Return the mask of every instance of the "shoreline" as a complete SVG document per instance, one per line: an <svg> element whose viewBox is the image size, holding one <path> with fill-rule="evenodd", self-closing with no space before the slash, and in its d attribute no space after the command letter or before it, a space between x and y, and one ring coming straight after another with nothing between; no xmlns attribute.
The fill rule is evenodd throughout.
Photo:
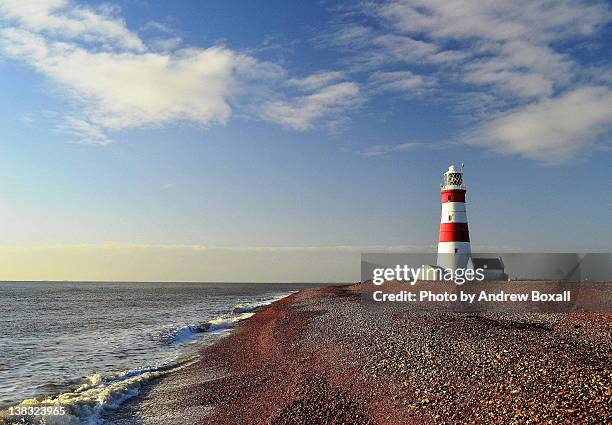
<svg viewBox="0 0 612 425"><path fill-rule="evenodd" d="M612 419L609 409L612 397L609 344L612 333L612 315L603 313L541 314L517 314L491 313L481 314L381 311L360 303L359 293L355 286L336 286L297 292L267 306L245 321L228 336L201 350L192 363L158 380L114 415L116 422L128 419L140 424L330 423L455 423L460 422L521 423L527 421L539 423L609 423Z"/></svg>
<svg viewBox="0 0 612 425"><path fill-rule="evenodd" d="M165 339L173 356L157 361L132 364L127 367L105 370L95 369L81 377L72 378L69 382L55 385L54 389L45 393L18 398L5 404L0 410L0 424L9 424L26 423L30 424L47 423L51 424L78 423L98 424L101 418L112 420L114 412L123 410L123 406L162 377L168 375L190 363L196 358L201 348L212 344L230 334L232 329L272 302L294 293L296 289L270 292L265 291L260 295L230 297L226 313L211 311L206 320L178 327L167 335ZM164 348L163 340L159 345Z"/></svg>

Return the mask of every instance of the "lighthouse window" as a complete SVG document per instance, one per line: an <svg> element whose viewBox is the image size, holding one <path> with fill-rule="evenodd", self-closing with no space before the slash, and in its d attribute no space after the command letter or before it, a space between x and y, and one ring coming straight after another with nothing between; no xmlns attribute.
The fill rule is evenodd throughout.
<svg viewBox="0 0 612 425"><path fill-rule="evenodd" d="M448 175L448 184L451 185L457 185L457 186L462 184L462 174L460 173L451 173L449 174Z"/></svg>
<svg viewBox="0 0 612 425"><path fill-rule="evenodd" d="M452 221L452 215L449 215L448 218L449 221Z"/></svg>
<svg viewBox="0 0 612 425"><path fill-rule="evenodd" d="M454 251L454 253L458 253L458 248L455 248Z"/></svg>

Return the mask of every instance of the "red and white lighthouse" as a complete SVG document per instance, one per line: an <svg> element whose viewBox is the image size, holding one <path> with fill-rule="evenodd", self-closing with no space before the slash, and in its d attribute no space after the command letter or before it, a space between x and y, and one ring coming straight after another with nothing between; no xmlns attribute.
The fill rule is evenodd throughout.
<svg viewBox="0 0 612 425"><path fill-rule="evenodd" d="M459 171L455 165L450 165L448 169L444 174L443 184L441 186L442 209L439 238L437 263L440 267L453 269L460 268L469 268L471 264L471 250L465 202L466 187L463 183L463 163Z"/></svg>

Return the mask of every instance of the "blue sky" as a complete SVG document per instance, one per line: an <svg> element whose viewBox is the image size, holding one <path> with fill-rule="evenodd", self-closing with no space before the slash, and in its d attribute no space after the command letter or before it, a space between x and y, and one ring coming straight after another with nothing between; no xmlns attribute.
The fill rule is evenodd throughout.
<svg viewBox="0 0 612 425"><path fill-rule="evenodd" d="M357 277L359 252L435 248L440 209L438 187L447 164L465 162L471 237L476 249L568 251L608 251L612 250L611 139L612 130L611 12L608 3L592 1L440 1L394 0L373 2L199 1L164 2L140 0L113 2L3 0L0 6L0 166L3 171L0 186L2 278L159 280L342 280Z"/></svg>

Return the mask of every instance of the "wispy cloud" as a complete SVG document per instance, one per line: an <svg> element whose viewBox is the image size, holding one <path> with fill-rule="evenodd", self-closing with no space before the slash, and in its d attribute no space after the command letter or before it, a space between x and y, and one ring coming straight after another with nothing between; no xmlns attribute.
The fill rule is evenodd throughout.
<svg viewBox="0 0 612 425"><path fill-rule="evenodd" d="M90 135L93 125L99 129L116 130L154 126L178 120L189 121L204 125L223 123L230 117L231 109L227 99L234 91L236 75L242 68L256 66L255 60L222 47L214 47L207 49L185 49L172 54L152 53L141 54L129 52L95 52L73 45L50 43L40 36L17 29L2 29L0 33L0 46L6 54L27 61L39 71L64 88L71 98L85 113L78 119L72 119L65 123L76 131L87 128L84 136ZM96 137L91 142L108 141L105 137Z"/></svg>
<svg viewBox="0 0 612 425"><path fill-rule="evenodd" d="M277 86L270 89L280 99L281 86L298 88L305 94L268 103L264 115L266 119L300 130L311 128L327 115L335 116L354 104L358 89L354 83L346 82L339 83L343 76L341 72L316 73L303 79L287 78L285 70L275 64L259 60L249 54L238 52L220 44L206 48L182 46L182 40L165 25L154 22L145 25L146 31L153 31L162 36L153 38L147 43L121 19L117 8L81 6L68 0L9 0L0 2L0 55L27 63L59 88L73 106L66 120L57 126L77 143L108 144L114 140L113 133L125 129L157 127L172 123L188 122L205 127L226 123L232 114L232 102L250 91L254 93L269 85Z"/></svg>
<svg viewBox="0 0 612 425"><path fill-rule="evenodd" d="M175 29L171 27L164 23L156 21L150 21L141 27L141 31L154 31L170 35L178 35Z"/></svg>
<svg viewBox="0 0 612 425"><path fill-rule="evenodd" d="M435 78L428 76L415 74L409 71L393 71L387 72L382 71L372 73L369 78L369 84L375 91L392 92L396 93L415 94L421 93L427 89L435 86Z"/></svg>
<svg viewBox="0 0 612 425"><path fill-rule="evenodd" d="M90 43L94 42L101 43L101 47L112 48L116 46L125 49L143 52L147 49L138 35L128 30L123 20L116 14L117 10L110 6L106 5L95 8L82 7L67 0L3 0L0 4L0 14L23 29L37 33L42 33L59 40L76 40Z"/></svg>
<svg viewBox="0 0 612 425"><path fill-rule="evenodd" d="M426 1L422 0L393 0L384 2L380 8L374 3L370 3L371 13L387 18L399 29L405 32L424 33L435 39L462 39L479 38L492 41L506 41L520 39L530 39L536 42L548 42L576 34L589 34L606 21L607 7L602 3L595 3L576 0L563 0L554 2L521 0L510 2L499 0L490 0L486 2L470 0L456 0L452 2L441 0Z"/></svg>
<svg viewBox="0 0 612 425"><path fill-rule="evenodd" d="M100 127L93 124L88 121L78 117L73 116L69 116L65 118L64 122L58 125L58 128L67 134L71 135L73 138L72 142L79 144L93 144L106 145L112 143L112 142Z"/></svg>
<svg viewBox="0 0 612 425"><path fill-rule="evenodd" d="M279 100L267 102L263 107L263 118L296 130L305 130L309 129L322 120L332 120L344 112L359 105L362 100L359 96L359 88L354 82L343 82L325 86L314 91L310 94L297 96L286 100Z"/></svg>
<svg viewBox="0 0 612 425"><path fill-rule="evenodd" d="M483 2L471 0L445 1L393 0L381 3L369 3L366 9L367 13L387 23L391 31L368 39L385 41L387 56L398 62L403 60L412 63L442 62L441 57L460 66L453 72L466 82L491 86L507 95L527 98L552 95L554 88L567 82L571 75L572 61L568 56L555 50L554 44L571 38L593 34L611 18L608 8L603 4L567 0L552 3L544 0L507 2L502 0Z"/></svg>
<svg viewBox="0 0 612 425"><path fill-rule="evenodd" d="M475 132L469 140L472 144L491 147L504 154L518 154L528 158L550 163L566 162L580 152L593 147L595 141L612 125L612 90L602 86L579 87L556 97L542 99L538 102L521 107L504 114L485 124Z"/></svg>
<svg viewBox="0 0 612 425"><path fill-rule="evenodd" d="M361 152L362 155L366 157L377 157L386 156L393 153L409 151L416 149L441 149L450 145L450 143L435 143L413 142L406 142L408 143L394 144L383 144L371 146Z"/></svg>
<svg viewBox="0 0 612 425"><path fill-rule="evenodd" d="M157 127L173 123L192 123L204 128L227 123L235 109L242 109L263 119L297 131L335 125L374 96L396 96L406 98L428 94L432 102L444 102L471 126L469 142L506 154L516 154L536 160L566 161L601 146L600 138L611 128L605 111L596 109L608 107L601 92L610 84L610 71L605 64L586 65L576 58L576 42L601 35L601 29L612 20L609 4L599 1L575 0L491 1L465 0L391 0L350 3L333 7L333 23L315 39L324 46L341 52L335 65L324 71L311 70L304 76L294 76L277 64L258 59L258 49L243 53L221 44L199 47L187 46L177 32L165 23L151 22L140 27L140 33L129 28L117 6L85 6L70 0L4 0L0 2L0 56L27 63L63 93L71 106L59 128L77 143L109 144L120 130ZM551 122L551 137L533 123L528 112L547 119L561 109L581 111L582 123L559 125ZM372 147L373 156L387 148ZM510 124L520 130L509 130Z"/></svg>
<svg viewBox="0 0 612 425"><path fill-rule="evenodd" d="M314 90L319 89L328 85L339 81L345 79L345 73L341 71L324 71L322 72L318 72L303 78L290 78L287 82L288 85L296 87L302 90Z"/></svg>
<svg viewBox="0 0 612 425"><path fill-rule="evenodd" d="M323 38L325 44L339 49L348 55L347 62L355 71L368 72L371 85L379 88L378 93L405 95L425 86L440 94L436 99L448 102L453 110L478 111L477 119L471 118L480 144L506 154L519 154L531 159L565 161L589 151L598 135L610 129L604 109L607 105L593 94L592 84L594 72L573 58L572 43L598 34L611 19L610 7L603 2L575 0L551 2L545 0L508 2L503 0L480 1L474 0L387 0L361 3L343 9L345 22L341 19L333 31ZM524 111L535 113L545 120L559 109L583 110L587 102L590 109L576 125L561 125L550 120L549 134L544 135L544 125L536 127ZM580 94L590 98L592 102L571 101ZM374 147L374 156L385 150ZM509 121L516 128L510 136ZM605 75L600 69L596 74Z"/></svg>
<svg viewBox="0 0 612 425"><path fill-rule="evenodd" d="M262 63L251 57L222 46L205 48L186 48L165 52L155 52L148 48L137 35L128 29L123 21L111 15L112 11L77 6L67 1L8 1L1 4L0 13L4 18L0 27L0 52L5 56L26 62L61 88L75 106L74 111L59 128L73 135L75 142L105 144L111 142L109 131L156 126L179 121L191 122L205 126L226 122L231 114L229 99L240 86L242 79L265 77L279 72L274 65ZM173 48L173 39L169 39L165 49Z"/></svg>

